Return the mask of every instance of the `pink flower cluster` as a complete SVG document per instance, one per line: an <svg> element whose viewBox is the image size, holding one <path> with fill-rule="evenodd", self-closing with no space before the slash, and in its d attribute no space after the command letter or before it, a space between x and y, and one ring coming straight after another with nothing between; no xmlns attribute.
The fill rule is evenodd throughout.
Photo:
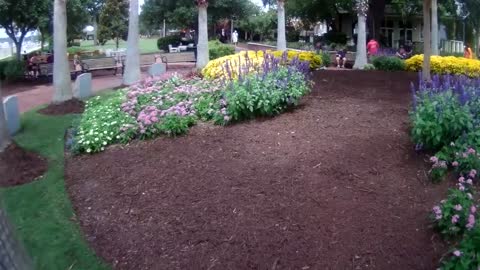
<svg viewBox="0 0 480 270"><path fill-rule="evenodd" d="M220 111L223 116L224 121L227 122L231 120L231 117L229 116L226 108L228 104L226 100L222 98L223 99L220 99L221 110Z"/></svg>
<svg viewBox="0 0 480 270"><path fill-rule="evenodd" d="M465 177L461 176L458 180L459 183L457 184L460 191L465 191L469 186L473 185L473 180L469 178L465 180ZM476 175L476 171L475 170L472 170L469 175L470 176L474 175L472 176L474 177Z"/></svg>
<svg viewBox="0 0 480 270"><path fill-rule="evenodd" d="M447 168L447 162L442 160L439 160L438 157L434 156L433 155L430 159L430 163L431 162L433 163L432 168Z"/></svg>
<svg viewBox="0 0 480 270"><path fill-rule="evenodd" d="M434 215L435 213L435 218L436 220L440 220L442 217L442 211L440 207L438 206L434 206L433 209Z"/></svg>
<svg viewBox="0 0 480 270"><path fill-rule="evenodd" d="M470 213L468 219L468 223L466 224L466 228L469 230L473 229L473 228L475 225L476 220L475 219L475 214L477 210L474 204L470 208Z"/></svg>

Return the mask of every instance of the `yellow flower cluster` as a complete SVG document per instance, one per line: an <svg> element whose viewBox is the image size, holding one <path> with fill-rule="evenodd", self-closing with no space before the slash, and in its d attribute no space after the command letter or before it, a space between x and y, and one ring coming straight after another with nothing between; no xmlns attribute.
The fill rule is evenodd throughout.
<svg viewBox="0 0 480 270"><path fill-rule="evenodd" d="M202 69L202 75L208 79L214 79L228 76L225 66L228 63L229 68L233 78L238 78L239 69L242 69L248 66L250 70L248 72L253 72L260 69L264 59L264 51L243 51L233 55L229 55L210 61L204 69ZM289 61L297 57L301 61L310 61L310 68L314 69L320 67L321 63L321 57L312 52L304 52L288 51L288 59ZM271 54L275 57L282 58L283 52L281 51L268 51L265 53Z"/></svg>
<svg viewBox="0 0 480 270"><path fill-rule="evenodd" d="M463 58L464 57L444 56L446 57L438 56L431 56L431 72L435 74L444 74L465 75L471 77L480 77L480 62L479 60ZM407 71L419 71L422 69L423 61L423 55L416 55L405 61Z"/></svg>

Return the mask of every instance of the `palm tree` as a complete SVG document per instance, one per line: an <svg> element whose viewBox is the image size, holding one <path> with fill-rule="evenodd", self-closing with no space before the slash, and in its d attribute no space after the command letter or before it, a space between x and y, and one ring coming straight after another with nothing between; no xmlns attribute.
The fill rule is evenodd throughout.
<svg viewBox="0 0 480 270"><path fill-rule="evenodd" d="M424 52L423 71L422 69L423 75L423 80L428 81L432 80L431 79L430 70L431 72L430 62L430 58L432 50L431 49L431 23L430 10L432 2L432 0L423 0L423 14L424 26L423 30L424 42Z"/></svg>
<svg viewBox="0 0 480 270"><path fill-rule="evenodd" d="M0 153L4 151L8 146L11 142L11 137L10 137L5 116L5 112L4 112L2 96L1 91L1 85L0 87L0 105L1 103L0 110Z"/></svg>
<svg viewBox="0 0 480 270"><path fill-rule="evenodd" d="M366 51L366 19L368 11L368 0L356 0L356 8L358 20L357 27L357 48L355 62L353 68L358 69L364 69L365 65L368 63Z"/></svg>
<svg viewBox="0 0 480 270"><path fill-rule="evenodd" d="M198 69L201 69L207 65L209 60L208 36L208 18L207 14L208 0L195 0L195 4L197 5L198 9L198 33L197 56L197 63L196 65Z"/></svg>
<svg viewBox="0 0 480 270"><path fill-rule="evenodd" d="M276 0L277 8L277 21L278 19L277 28L277 50L285 51L287 48L286 36L286 32L285 25L286 27L285 12L285 1L287 0ZM262 0L264 5L264 6L273 4L274 0Z"/></svg>
<svg viewBox="0 0 480 270"><path fill-rule="evenodd" d="M54 90L53 103L59 103L70 99L73 97L71 84L70 71L67 54L67 27L66 4L66 0L54 0L54 51L53 78Z"/></svg>
<svg viewBox="0 0 480 270"><path fill-rule="evenodd" d="M141 74L140 70L139 49L139 27L138 0L130 0L129 26L128 34L127 49L126 58L126 62L124 74L124 85L130 85L140 80L140 76Z"/></svg>
<svg viewBox="0 0 480 270"><path fill-rule="evenodd" d="M439 53L438 38L438 5L437 0L431 0L431 23L432 21L431 29L432 49L432 55L438 55Z"/></svg>

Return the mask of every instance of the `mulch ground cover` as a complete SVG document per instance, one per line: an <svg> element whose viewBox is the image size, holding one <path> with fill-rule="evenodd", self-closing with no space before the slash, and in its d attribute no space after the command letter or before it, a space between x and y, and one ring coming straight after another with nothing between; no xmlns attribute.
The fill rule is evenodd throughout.
<svg viewBox="0 0 480 270"><path fill-rule="evenodd" d="M408 110L410 101L409 83L416 80L416 74L348 71L319 71L314 74L315 88L297 109L274 118L257 120L224 127L198 125L186 136L131 143L127 146L115 146L100 154L71 157L66 162L67 186L80 224L89 243L97 253L116 269L408 269L436 269L439 259L446 250L430 226L427 215L433 204L439 201L445 193L447 185L432 185L427 178L424 156L416 154L409 138Z"/></svg>
<svg viewBox="0 0 480 270"><path fill-rule="evenodd" d="M72 99L56 104L51 104L44 108L38 111L40 113L46 115L57 115L76 114L80 114L84 112L85 105L83 101L76 99Z"/></svg>
<svg viewBox="0 0 480 270"><path fill-rule="evenodd" d="M36 154L25 150L13 143L4 150L4 152L0 153L0 187L7 187L21 185L33 181L44 174L48 167L45 159Z"/></svg>

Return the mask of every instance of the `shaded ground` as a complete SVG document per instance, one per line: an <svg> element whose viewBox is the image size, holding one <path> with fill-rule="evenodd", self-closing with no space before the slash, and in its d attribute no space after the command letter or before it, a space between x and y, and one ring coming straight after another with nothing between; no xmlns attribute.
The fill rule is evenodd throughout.
<svg viewBox="0 0 480 270"><path fill-rule="evenodd" d="M38 112L45 115L57 115L76 114L80 114L84 112L85 105L83 101L76 99L72 99L56 104L51 104L44 108L39 110Z"/></svg>
<svg viewBox="0 0 480 270"><path fill-rule="evenodd" d="M426 216L432 205L442 197L444 186L434 186L427 181L422 157L415 154L408 135L409 84L417 75L404 73L319 71L315 75L315 89L297 110L274 118L233 125L227 128L202 125L194 127L189 135L175 139L165 138L123 146L110 147L106 152L90 156L80 156L66 161L67 185L80 223L88 241L97 253L117 269L408 269L435 269L444 248L430 229Z"/></svg>
<svg viewBox="0 0 480 270"><path fill-rule="evenodd" d="M47 168L47 161L34 153L28 152L13 143L2 153L0 153L0 187L5 187L21 185L35 180L46 172Z"/></svg>

